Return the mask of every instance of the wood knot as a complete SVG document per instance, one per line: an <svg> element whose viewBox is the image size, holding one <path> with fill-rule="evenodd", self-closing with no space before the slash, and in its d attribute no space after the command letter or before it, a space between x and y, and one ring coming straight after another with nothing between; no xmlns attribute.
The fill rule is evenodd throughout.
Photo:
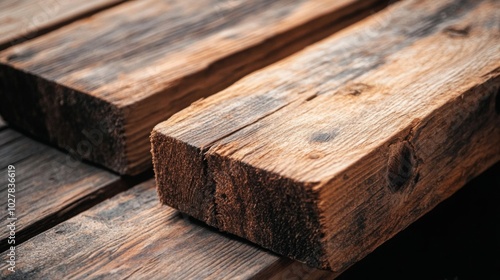
<svg viewBox="0 0 500 280"><path fill-rule="evenodd" d="M305 100L306 102L309 101L313 100L314 99L318 96L316 92L315 94L312 95L307 97Z"/></svg>
<svg viewBox="0 0 500 280"><path fill-rule="evenodd" d="M322 158L323 156L323 154L319 152L312 152L308 154L308 158L311 159L315 160L316 159Z"/></svg>
<svg viewBox="0 0 500 280"><path fill-rule="evenodd" d="M450 37L455 38L465 37L469 36L471 28L470 24L466 26L449 26L442 31Z"/></svg>
<svg viewBox="0 0 500 280"><path fill-rule="evenodd" d="M401 191L405 189L418 177L416 173L417 165L417 160L414 153L414 149L408 141L406 140L393 144L389 146L389 154L387 164L387 180L389 188L393 192L397 192Z"/></svg>
<svg viewBox="0 0 500 280"><path fill-rule="evenodd" d="M340 92L344 95L358 96L362 94L364 92L371 89L374 86L367 85L369 84L359 83L355 83L348 86Z"/></svg>

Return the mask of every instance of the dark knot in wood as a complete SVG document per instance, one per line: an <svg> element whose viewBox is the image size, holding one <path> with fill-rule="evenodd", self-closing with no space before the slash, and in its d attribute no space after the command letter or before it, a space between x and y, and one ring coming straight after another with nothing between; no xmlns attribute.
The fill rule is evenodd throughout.
<svg viewBox="0 0 500 280"><path fill-rule="evenodd" d="M407 188L416 177L417 162L412 145L406 140L393 144L389 146L389 153L387 165L387 179L389 188L393 192L398 192L403 190Z"/></svg>

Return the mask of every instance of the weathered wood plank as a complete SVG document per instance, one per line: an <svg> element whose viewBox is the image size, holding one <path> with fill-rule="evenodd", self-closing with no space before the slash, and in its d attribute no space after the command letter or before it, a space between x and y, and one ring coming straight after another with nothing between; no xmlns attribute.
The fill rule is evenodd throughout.
<svg viewBox="0 0 500 280"><path fill-rule="evenodd" d="M473 279L495 279L500 273L499 259L494 257L500 250L499 238L500 234L500 206L498 202L500 197L500 163L499 162L466 185L456 193L406 229L378 248L372 253L339 276L337 280L364 279Z"/></svg>
<svg viewBox="0 0 500 280"><path fill-rule="evenodd" d="M404 1L297 54L249 76L216 95L196 103L155 128L152 135L153 159L161 201L220 229L243 237L274 251L306 262L314 266L341 272L452 194L469 180L500 159L499 90L500 84L500 2L496 1Z"/></svg>
<svg viewBox="0 0 500 280"><path fill-rule="evenodd" d="M331 275L331 273L315 270L281 258L245 242L219 233L210 228L184 216L172 208L159 205L153 179L114 197L27 241L16 249L19 261L14 274L8 272L4 261L0 268L3 277L9 276L13 279L44 279L48 278L95 279L105 278L122 279L130 278L137 279L247 279L268 268L285 273L288 268L290 276L312 276L312 280Z"/></svg>
<svg viewBox="0 0 500 280"><path fill-rule="evenodd" d="M0 50L4 49L8 47L39 36L70 22L97 12L110 7L124 1L125 0L90 0L82 1L60 0L46 0L42 1L20 0L4 0L0 2Z"/></svg>
<svg viewBox="0 0 500 280"><path fill-rule="evenodd" d="M69 278L69 274L76 279L91 279L108 276L114 279L123 279L130 275L134 278L167 279L198 279L202 278L229 279L331 279L335 274L310 268L300 263L291 261L263 251L231 236L224 236L168 207L161 207L156 202L156 195L151 181L117 196L37 236L18 247L18 265L16 274L8 273L3 262L2 276L11 279ZM393 239L342 275L339 279L354 279L380 276L384 278L419 276L426 278L444 275L472 278L459 273L463 270L452 262L454 257L460 256L467 261L468 271L472 269L468 253L472 253L477 261L489 259L490 264L492 260L487 253L496 237L494 228L499 214L496 201L499 191L492 182L499 182L499 164L496 169L488 170L445 203ZM479 227L467 227L471 231L478 231L473 235L463 234L464 224L476 223ZM483 275L495 267L477 267L485 270L474 270L474 276ZM463 251L465 242L470 245L472 251ZM444 273L436 275L435 265ZM478 247L478 239L484 246ZM450 266L442 265L447 260ZM450 252L450 248L457 248Z"/></svg>
<svg viewBox="0 0 500 280"><path fill-rule="evenodd" d="M126 3L105 11L91 18L73 23L44 36L4 51L0 55L0 111L8 122L30 133L48 140L65 149L75 151L83 158L96 162L121 173L135 174L152 166L148 138L153 126L199 98L218 91L250 72L298 50L368 13L377 1L346 0L336 1L323 0L235 1L205 0L197 2L173 0L147 0ZM101 133L99 145L89 145L88 134Z"/></svg>
<svg viewBox="0 0 500 280"><path fill-rule="evenodd" d="M7 228L8 221L7 202L7 188L8 184L7 167L12 164L15 168L15 201L16 233L15 237L16 245L50 227L78 213L87 209L101 201L129 187L130 183L111 173L83 163L61 152L32 140L11 129L0 130L0 169L3 173L0 180L0 192L6 195L0 202L1 209L5 210L0 213L3 228ZM7 229L0 232L0 252L9 247L7 240L10 234Z"/></svg>

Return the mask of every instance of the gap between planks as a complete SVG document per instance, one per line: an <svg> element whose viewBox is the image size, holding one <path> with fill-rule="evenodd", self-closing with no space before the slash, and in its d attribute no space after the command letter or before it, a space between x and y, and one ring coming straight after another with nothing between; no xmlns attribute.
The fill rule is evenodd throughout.
<svg viewBox="0 0 500 280"><path fill-rule="evenodd" d="M7 165L14 165L16 172L16 190L15 194L16 204L16 246L28 239L81 212L125 190L150 177L150 172L136 177L122 177L78 161L70 156L31 139L9 128L0 131L0 170L7 170ZM11 246L6 242L10 232L6 230L0 234L0 252ZM1 183L2 193L7 193L7 176L2 176ZM3 211L0 215L3 224L7 223L8 211ZM0 201L1 209L7 209L7 199Z"/></svg>
<svg viewBox="0 0 500 280"><path fill-rule="evenodd" d="M106 9L121 3L126 0L89 0L76 2L69 0L55 0L41 1L19 0L2 0L0 3L0 17L2 20L0 27L0 50L5 49L9 47L40 36L72 22L92 15Z"/></svg>

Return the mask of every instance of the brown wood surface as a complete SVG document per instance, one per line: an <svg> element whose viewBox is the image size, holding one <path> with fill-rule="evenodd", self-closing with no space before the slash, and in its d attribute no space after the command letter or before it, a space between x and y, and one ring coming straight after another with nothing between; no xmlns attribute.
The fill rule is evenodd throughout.
<svg viewBox="0 0 500 280"><path fill-rule="evenodd" d="M198 1L161 0L147 0L125 3L59 29L46 35L6 50L0 54L0 112L9 123L30 133L47 140L84 158L96 162L120 173L135 174L152 166L148 138L153 126L199 98L218 91L250 72L290 54L371 12L377 0L348 0L334 1L327 0L231 1L209 0ZM96 139L91 135L102 134Z"/></svg>
<svg viewBox="0 0 500 280"><path fill-rule="evenodd" d="M1 275L13 279L100 279L104 278L121 279L252 279L259 275L274 276L278 279L327 279L333 277L331 273L310 268L302 264L283 259L246 242L220 233L191 219L172 208L159 205L153 179L114 197L31 239L16 248L18 261L14 275L8 271L4 262L0 265Z"/></svg>
<svg viewBox="0 0 500 280"><path fill-rule="evenodd" d="M500 259L496 256L500 249L500 207L498 203L500 196L500 161L476 178L414 223L378 248L372 253L340 275L337 280L368 279L489 279L495 280L500 277Z"/></svg>
<svg viewBox="0 0 500 280"><path fill-rule="evenodd" d="M0 131L0 169L3 173L0 180L0 193L5 194L4 198L0 200L1 211L0 216L2 228L6 228L8 223L7 200L7 166L14 165L16 172L15 208L16 226L16 245L31 237L76 214L83 211L125 189L129 185L118 176L111 173L83 163L66 154L30 139L14 130L8 128ZM0 251L4 251L9 245L6 240L9 235L9 230L2 230L0 234Z"/></svg>
<svg viewBox="0 0 500 280"><path fill-rule="evenodd" d="M307 262L313 266L341 272L448 197L475 176L500 159L500 112L499 108L500 66L500 1L412 1L401 2L293 56L246 77L229 88L211 97L196 103L155 128L152 136L153 158L158 189L162 201L220 229L243 237L281 254Z"/></svg>
<svg viewBox="0 0 500 280"><path fill-rule="evenodd" d="M18 269L15 274L9 273L4 266L0 268L4 279L98 279L103 278L124 279L128 277L134 279L330 279L336 274L310 268L303 264L273 255L232 236L224 235L168 207L157 205L153 183L149 181L109 200L41 234L18 247ZM341 275L340 279L363 279L372 277L396 279L402 278L419 279L437 278L440 274L461 279L476 278L487 279L494 270L495 260L488 257L485 252L497 253L491 242L495 242L498 231L494 229L500 213L496 203L499 192L495 185L500 179L498 175L500 164L481 175L480 181L475 180L458 194L380 248L376 252ZM462 263L470 268L471 262L469 252L474 254L474 261L481 261L480 271L473 271L474 277L464 277L462 269L453 262Z"/></svg>
<svg viewBox="0 0 500 280"><path fill-rule="evenodd" d="M125 0L81 0L77 1L71 0L45 0L41 1L23 0L2 0L0 3L0 50L24 41L31 39L48 32L77 19L90 15L99 11L110 7L124 1Z"/></svg>

